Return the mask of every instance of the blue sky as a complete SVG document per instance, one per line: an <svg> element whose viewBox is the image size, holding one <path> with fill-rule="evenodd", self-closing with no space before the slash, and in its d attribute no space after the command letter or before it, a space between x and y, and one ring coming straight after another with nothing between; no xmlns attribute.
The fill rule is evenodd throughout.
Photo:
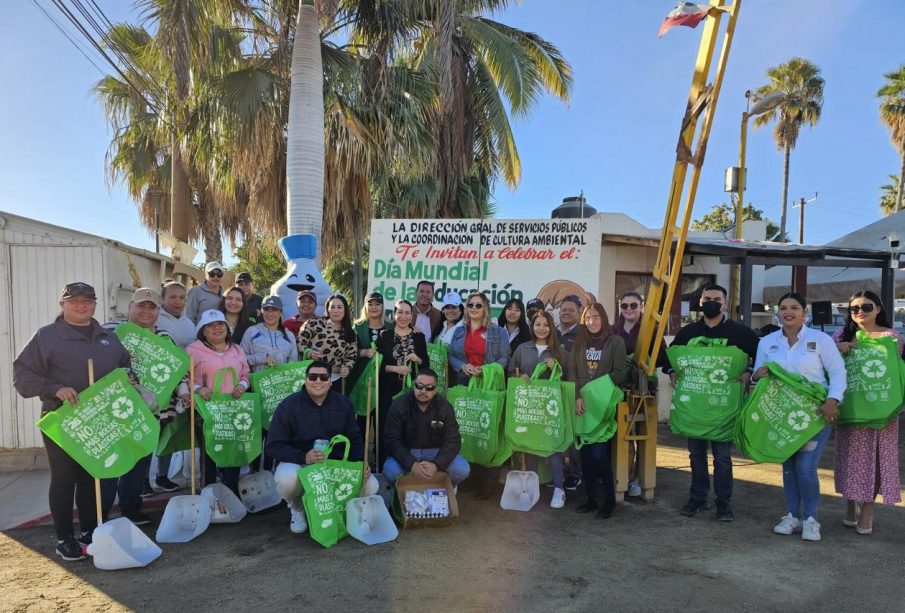
<svg viewBox="0 0 905 613"><path fill-rule="evenodd" d="M649 227L661 227L677 138L701 31L678 27L659 40L657 28L674 4L671 0L608 2L596 0L528 0L494 17L511 25L538 33L558 46L573 66L575 85L570 105L544 97L528 120L513 120L522 166L522 181L514 192L501 183L495 192L500 217L545 217L566 196L583 193L599 211L623 211ZM819 200L806 208L806 243L824 243L881 217L877 208L880 185L898 169L898 157L878 116L876 95L884 74L905 63L901 26L905 21L905 3L900 0L745 0L742 9L696 200L696 218L727 198L722 189L723 169L737 163L740 116L745 107L744 91L766 83L765 69L799 55L817 63L826 82L824 113L816 128L803 130L791 160L790 200L819 193ZM120 187L107 185L103 161L110 137L101 109L89 91L100 75L27 0L7 4L0 27L0 82L7 84L0 100L0 209L153 249L154 238L138 226L136 210ZM783 160L768 129L749 131L747 199L778 222ZM114 21L135 18L129 1L97 1ZM789 234L798 236L797 209L790 209ZM38 0L55 18L59 15L48 0Z"/></svg>

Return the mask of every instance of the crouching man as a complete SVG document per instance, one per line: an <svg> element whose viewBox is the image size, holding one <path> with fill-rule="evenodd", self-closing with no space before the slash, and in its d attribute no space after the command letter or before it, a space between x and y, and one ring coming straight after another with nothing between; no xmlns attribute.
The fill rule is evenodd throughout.
<svg viewBox="0 0 905 613"><path fill-rule="evenodd" d="M291 513L290 530L294 533L303 533L308 529L301 503L302 487L296 472L303 466L321 462L328 458L322 451L314 449L314 444L317 439L328 440L339 433L350 440L349 461L363 461L363 439L357 424L355 411L348 397L331 390L330 366L322 361L314 361L308 368L303 389L285 398L277 408L272 419L266 442L266 455L279 463L275 472L276 489L286 501ZM365 477L366 481L365 496L374 494L379 490L376 478L366 469ZM332 451L329 459L343 459L344 445L337 445Z"/></svg>
<svg viewBox="0 0 905 613"><path fill-rule="evenodd" d="M437 395L437 374L429 368L422 368L414 381L412 390L393 401L389 409L384 439L389 455L383 467L383 474L390 483L394 483L400 475L408 473L423 479L431 478L437 471L447 472L454 486L468 477L470 470L468 462L459 454L461 440L454 410L450 403Z"/></svg>

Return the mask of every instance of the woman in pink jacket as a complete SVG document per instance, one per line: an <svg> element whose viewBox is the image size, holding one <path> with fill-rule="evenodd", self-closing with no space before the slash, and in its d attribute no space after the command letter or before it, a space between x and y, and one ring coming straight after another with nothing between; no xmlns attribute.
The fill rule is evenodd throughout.
<svg viewBox="0 0 905 613"><path fill-rule="evenodd" d="M249 368L246 355L241 346L231 341L230 332L223 313L218 310L209 310L202 313L197 326L197 340L190 344L186 350L194 361L195 392L205 400L209 400L213 392L232 394L233 398L239 398L249 387ZM240 467L221 467L220 472L222 482L238 495L238 486ZM203 482L205 486L216 482L217 467L212 459L205 452L204 475ZM236 373L234 378L230 372L224 373L218 390L213 389L217 372L225 369Z"/></svg>

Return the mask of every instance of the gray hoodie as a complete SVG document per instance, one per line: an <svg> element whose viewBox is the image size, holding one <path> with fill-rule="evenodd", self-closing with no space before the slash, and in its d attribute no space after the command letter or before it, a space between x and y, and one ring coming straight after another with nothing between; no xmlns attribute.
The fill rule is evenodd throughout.
<svg viewBox="0 0 905 613"><path fill-rule="evenodd" d="M190 289L187 295L187 301L185 315L196 325L201 315L205 310L218 309L223 290L221 286L216 293L204 282Z"/></svg>

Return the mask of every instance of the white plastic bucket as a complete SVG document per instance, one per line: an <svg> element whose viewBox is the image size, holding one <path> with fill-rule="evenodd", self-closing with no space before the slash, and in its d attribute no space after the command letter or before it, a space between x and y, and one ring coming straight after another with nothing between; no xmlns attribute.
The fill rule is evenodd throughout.
<svg viewBox="0 0 905 613"><path fill-rule="evenodd" d="M508 473L500 503L501 508L508 510L529 511L538 501L540 497L538 473L531 471L519 471L513 470Z"/></svg>
<svg viewBox="0 0 905 613"><path fill-rule="evenodd" d="M211 522L212 510L208 498L200 495L183 495L171 498L168 502L156 534L156 541L163 543L184 543L190 541L204 532L209 526Z"/></svg>
<svg viewBox="0 0 905 613"><path fill-rule="evenodd" d="M227 487L219 482L205 487L201 490L201 495L207 499L212 512L211 515L210 523L214 524L221 523L237 523L241 521L247 513L246 507L236 495Z"/></svg>
<svg viewBox="0 0 905 613"><path fill-rule="evenodd" d="M98 569L107 570L114 570L143 567L148 565L162 554L162 550L136 526L131 521L124 517L120 517L107 522L96 528L93 534L93 542L88 546L87 551L93 558L93 562Z"/></svg>
<svg viewBox="0 0 905 613"><path fill-rule="evenodd" d="M255 513L279 505L283 500L277 491L274 476L268 471L263 470L241 478L239 482L239 489L240 497L248 512Z"/></svg>
<svg viewBox="0 0 905 613"><path fill-rule="evenodd" d="M373 495L353 499L348 502L346 508L346 528L352 537L368 545L373 545L394 540L398 537L398 530L382 498L378 495Z"/></svg>

